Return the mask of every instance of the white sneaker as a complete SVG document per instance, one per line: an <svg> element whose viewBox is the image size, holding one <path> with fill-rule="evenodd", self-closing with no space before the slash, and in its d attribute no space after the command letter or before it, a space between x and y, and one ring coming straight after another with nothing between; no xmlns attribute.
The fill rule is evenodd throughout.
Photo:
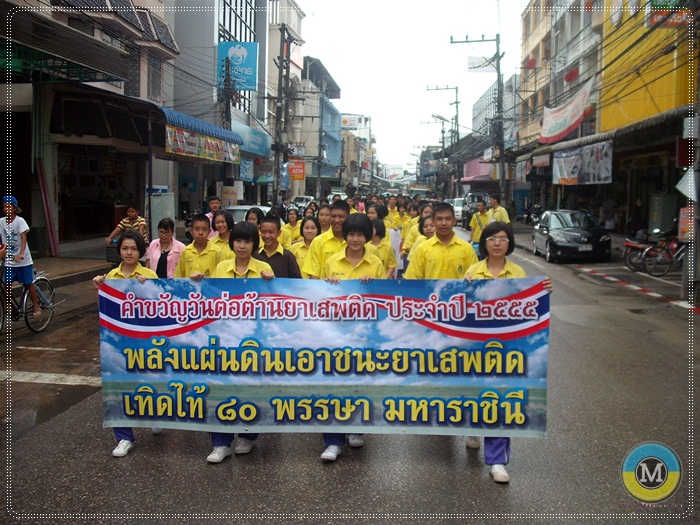
<svg viewBox="0 0 700 525"><path fill-rule="evenodd" d="M250 453L253 447L253 441L247 439L239 435L236 441L234 449L235 454L240 455L246 454Z"/></svg>
<svg viewBox="0 0 700 525"><path fill-rule="evenodd" d="M481 442L478 436L467 436L466 439L466 448L470 449L477 450L480 448Z"/></svg>
<svg viewBox="0 0 700 525"><path fill-rule="evenodd" d="M219 463L223 461L227 457L231 455L231 446L215 446L210 454L207 458L207 461L211 463Z"/></svg>
<svg viewBox="0 0 700 525"><path fill-rule="evenodd" d="M151 428L151 430L152 434L157 435L162 434L164 429L163 428L153 427L155 428Z"/></svg>
<svg viewBox="0 0 700 525"><path fill-rule="evenodd" d="M336 460L338 455L342 452L340 446L332 445L327 447L325 451L321 454L321 460L331 462Z"/></svg>
<svg viewBox="0 0 700 525"><path fill-rule="evenodd" d="M349 434L348 437L348 443L350 447L356 448L363 447L365 443L363 438L359 435L355 434Z"/></svg>
<svg viewBox="0 0 700 525"><path fill-rule="evenodd" d="M493 478L495 482L502 483L508 483L510 478L503 464L495 464L490 466L490 473Z"/></svg>
<svg viewBox="0 0 700 525"><path fill-rule="evenodd" d="M113 450L112 455L115 457L123 457L127 456L128 452L134 447L134 443L132 441L124 440L120 440L116 448Z"/></svg>

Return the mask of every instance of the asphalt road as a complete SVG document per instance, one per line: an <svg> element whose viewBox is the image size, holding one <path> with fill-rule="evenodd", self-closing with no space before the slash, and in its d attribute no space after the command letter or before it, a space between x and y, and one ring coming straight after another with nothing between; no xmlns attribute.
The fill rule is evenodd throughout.
<svg viewBox="0 0 700 525"><path fill-rule="evenodd" d="M4 361L14 374L4 393L9 396L5 418L11 433L5 461L6 523L195 523L214 520L230 523L489 523L516 522L559 523L570 520L586 523L696 523L698 515L693 503L698 454L693 454L691 404L698 391L690 376L698 370L697 352L692 346L693 313L661 300L592 276L571 265L550 265L522 249L511 256L532 276L546 274L553 279L548 386L548 431L546 439L514 439L507 486L493 483L483 462L483 450L469 451L461 437L404 435L367 435L364 449L346 449L333 465L318 460L323 448L318 434L265 434L250 455L229 458L217 466L205 463L210 447L206 433L166 430L161 436L137 429L137 446L124 460L111 457L114 441L111 430L102 428L97 317L94 291L89 283L62 287L59 292L70 299L45 334L33 335L16 323ZM671 447L681 459L684 471L680 488L662 507L642 506L627 493L621 481L621 462L631 447L653 440Z"/></svg>

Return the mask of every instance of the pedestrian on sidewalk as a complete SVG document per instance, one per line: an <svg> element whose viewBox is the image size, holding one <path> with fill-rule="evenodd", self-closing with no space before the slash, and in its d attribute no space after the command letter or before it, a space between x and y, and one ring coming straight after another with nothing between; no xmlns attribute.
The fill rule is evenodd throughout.
<svg viewBox="0 0 700 525"><path fill-rule="evenodd" d="M139 216L139 210L134 204L129 204L126 209L127 217L121 220L113 231L105 239L105 244L109 245L120 233L131 230L135 230L142 235L145 244L148 244L148 230L146 221L143 217Z"/></svg>
<svg viewBox="0 0 700 525"><path fill-rule="evenodd" d="M146 253L146 247L142 236L136 231L130 230L125 232L117 241L117 249L122 261L119 266L105 275L99 275L93 278L93 284L98 290L106 279L115 279L136 278L142 285L148 279L159 278L155 272L141 265L139 261ZM125 457L134 446L135 436L131 427L113 427L114 435L118 442L117 446L112 452L113 457ZM153 428L152 432L159 435L163 429Z"/></svg>
<svg viewBox="0 0 700 525"><path fill-rule="evenodd" d="M464 278L470 283L475 279L514 278L523 278L527 277L525 270L505 258L515 250L515 241L512 229L509 224L499 221L489 223L483 231L479 243L479 252L484 259L469 267ZM510 437L491 437L484 437L484 451L485 463L490 466L490 474L496 483L509 483L510 477L505 468L510 459ZM475 436L467 436L466 445L467 449L476 449L480 447L479 439ZM551 292L552 290L551 280L547 278L544 283L544 288Z"/></svg>
<svg viewBox="0 0 700 525"><path fill-rule="evenodd" d="M5 265L4 278L6 284L11 286L15 279L27 288L34 307L32 317L37 318L41 316L41 310L35 285L33 283L34 278L33 261L27 241L27 233L30 229L26 221L17 214L22 212L17 200L14 196L3 196L3 208L5 215L0 221L0 256L4 261ZM7 309L7 304L1 306Z"/></svg>

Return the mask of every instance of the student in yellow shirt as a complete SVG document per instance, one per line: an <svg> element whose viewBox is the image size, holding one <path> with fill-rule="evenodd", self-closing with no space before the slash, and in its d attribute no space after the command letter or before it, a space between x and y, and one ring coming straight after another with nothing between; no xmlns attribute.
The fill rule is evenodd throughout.
<svg viewBox="0 0 700 525"><path fill-rule="evenodd" d="M297 243L302 242L303 238L300 230L301 224L298 208L290 207L287 212L287 223L282 226L282 229L291 240L290 247Z"/></svg>
<svg viewBox="0 0 700 525"><path fill-rule="evenodd" d="M385 269L380 259L376 256L368 253L367 244L371 239L373 231L371 220L364 214L358 213L349 216L342 225L342 235L346 242L345 249L329 258L324 266L323 277L327 282L338 284L341 280L358 279L364 283L383 278L385 274ZM335 461L346 441L346 435L342 433L324 433L323 438L325 449L321 456L322 461ZM364 446L364 440L361 435L350 433L347 437L349 446L355 448Z"/></svg>
<svg viewBox="0 0 700 525"><path fill-rule="evenodd" d="M417 249L417 247L425 241L433 237L435 233L435 226L432 214L427 216L422 218L418 222L420 235L412 247L408 255L408 262L410 263L413 255Z"/></svg>
<svg viewBox="0 0 700 525"><path fill-rule="evenodd" d="M343 223L349 215L349 208L346 202L341 200L336 200L330 207L330 229L322 233L311 242L308 253L305 259L301 270L308 275L310 279L318 279L322 278L322 274L325 264L329 257L337 253L344 247L345 243L342 234ZM323 204L319 209L319 216L324 209ZM323 224L319 217L319 222L323 229Z"/></svg>
<svg viewBox="0 0 700 525"><path fill-rule="evenodd" d="M119 238L117 242L117 248L122 260L119 266L105 275L99 275L93 278L94 287L99 289L106 279L114 279L137 278L142 285L147 279L154 279L158 278L155 272L141 265L138 260L146 254L146 246L142 235L137 230L126 230ZM118 442L117 446L111 454L115 457L125 457L134 446L135 438L132 427L113 427L113 433ZM163 430L154 428L153 433L158 434Z"/></svg>
<svg viewBox="0 0 700 525"><path fill-rule="evenodd" d="M398 265L393 249L386 237L386 228L384 222L378 219L377 219L372 222L373 230L372 244L377 248L377 255L382 262L386 271L385 279L390 279L394 278L395 272Z"/></svg>
<svg viewBox="0 0 700 525"><path fill-rule="evenodd" d="M318 208L316 212L316 216L318 219L321 226L321 233L324 233L330 230L331 226L331 209L330 205L326 203L324 204L322 203Z"/></svg>
<svg viewBox="0 0 700 525"><path fill-rule="evenodd" d="M433 217L436 229L434 237L425 241L417 248L405 273L405 279L461 279L465 276L467 269L477 262L478 258L471 244L459 238L453 231L456 221L453 207L448 203L442 202L435 206Z"/></svg>
<svg viewBox="0 0 700 525"><path fill-rule="evenodd" d="M221 260L233 258L233 253L229 246L229 242L230 232L234 225L233 217L230 212L222 210L217 210L213 215L213 219L212 221L217 234L211 238L212 243L221 251Z"/></svg>
<svg viewBox="0 0 700 525"><path fill-rule="evenodd" d="M269 280L275 277L270 265L265 262L254 259L251 255L259 249L259 233L257 228L253 223L245 221L237 223L231 232L230 241L230 247L234 254L232 259L225 260L218 264L211 277L218 278L261 278ZM236 434L223 432L211 432L211 438L213 449L207 459L208 463L220 463L227 457L231 455L231 445ZM235 454L248 454L252 449L254 440L258 437L259 433L248 433L244 436L239 434L234 450Z"/></svg>
<svg viewBox="0 0 700 525"><path fill-rule="evenodd" d="M309 248L313 239L322 233L320 224L316 218L312 216L304 218L301 222L301 230L303 237L302 242L293 244L291 250L295 257L300 268L303 268L304 262L308 254ZM301 274L303 279L308 279L309 275L302 270Z"/></svg>
<svg viewBox="0 0 700 525"><path fill-rule="evenodd" d="M429 215L434 215L434 210L432 204L427 203L420 206L419 216L411 221L413 224L410 228L405 240L403 244L403 250L404 254L408 254L416 239L420 233L418 229L418 222L420 218Z"/></svg>
<svg viewBox="0 0 700 525"><path fill-rule="evenodd" d="M220 261L220 251L208 237L211 229L209 220L205 215L200 213L193 216L190 229L193 239L192 243L183 250L174 274L174 278L183 278L188 277L196 281L198 281L205 277L210 277Z"/></svg>
<svg viewBox="0 0 700 525"><path fill-rule="evenodd" d="M404 238L403 234L403 230L406 225L410 222L411 216L407 212L406 204L400 203L397 206L397 213L393 216L392 223L392 227L396 229L400 229L402 232L402 238Z"/></svg>
<svg viewBox="0 0 700 525"><path fill-rule="evenodd" d="M500 196L497 194L490 194L490 208L488 212L489 222L494 222L498 221L503 222L507 224L510 223L508 212L506 209L500 206Z"/></svg>
<svg viewBox="0 0 700 525"><path fill-rule="evenodd" d="M472 216L469 226L470 226L471 237L470 241L472 245L477 252L478 256L478 247L483 229L490 223L490 218L483 199L479 199L476 204L477 210Z"/></svg>
<svg viewBox="0 0 700 525"><path fill-rule="evenodd" d="M489 224L484 228L479 243L479 250L484 259L468 268L465 278L470 282L474 279L517 278L526 278L525 270L505 258L514 251L515 245L514 236L511 227L503 222L497 221ZM510 478L505 468L511 456L510 449L510 437L484 437L484 451L485 463L490 466L490 474L496 483L507 483ZM466 444L469 449L478 449L480 445L478 437L468 435ZM547 278L543 284L548 291L552 291L551 279Z"/></svg>

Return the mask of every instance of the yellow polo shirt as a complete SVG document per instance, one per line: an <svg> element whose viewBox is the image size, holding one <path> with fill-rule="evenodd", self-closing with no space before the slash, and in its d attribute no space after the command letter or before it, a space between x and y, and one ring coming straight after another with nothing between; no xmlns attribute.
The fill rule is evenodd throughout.
<svg viewBox="0 0 700 525"><path fill-rule="evenodd" d="M109 272L105 277L105 279L116 279L135 278L141 276L151 279L158 279L157 274L152 270L143 266L138 262L133 273L128 276L130 277L125 276L122 271L122 267L123 263L120 263L120 265Z"/></svg>
<svg viewBox="0 0 700 525"><path fill-rule="evenodd" d="M297 221L296 226L292 227L290 223L284 224L281 229L282 233L280 236L280 244L284 245L281 239L283 234L288 235L290 240L290 245L296 240L302 238L300 227L301 225L301 221Z"/></svg>
<svg viewBox="0 0 700 525"><path fill-rule="evenodd" d="M338 240L333 234L332 229L330 229L314 238L309 248L309 250L303 265L300 269L309 276L320 278L326 262L329 258L344 249L347 244L344 239ZM377 251L370 241L365 246L368 253L376 255Z"/></svg>
<svg viewBox="0 0 700 525"><path fill-rule="evenodd" d="M346 250L344 249L339 253L335 254L328 259L324 267L322 278L333 277L343 280L358 279L365 276L369 276L378 279L386 278L386 271L382 262L376 255L370 254L366 249L362 260L355 267L346 257Z"/></svg>
<svg viewBox="0 0 700 525"><path fill-rule="evenodd" d="M426 236L421 234L416 240L410 250L408 254L407 260L410 262L412 259L416 251L418 246L428 239Z"/></svg>
<svg viewBox="0 0 700 525"><path fill-rule="evenodd" d="M210 240L220 251L220 261L232 258L234 256L234 252L231 249L228 242L221 239L218 233L217 235L211 238Z"/></svg>
<svg viewBox="0 0 700 525"><path fill-rule="evenodd" d="M490 272L488 268L488 258L487 258L479 262L468 268L467 273L473 279L494 279L494 277ZM525 271L519 266L511 262L506 259L506 261L503 269L495 278L523 278L527 277Z"/></svg>
<svg viewBox="0 0 700 525"><path fill-rule="evenodd" d="M418 219L410 228L408 233L404 241L403 248L404 253L409 253L410 249L413 245L420 234L419 227L418 223L420 219Z"/></svg>
<svg viewBox="0 0 700 525"><path fill-rule="evenodd" d="M373 244L377 250L377 255L382 262L386 271L392 268L396 268L398 265L394 252L390 242L385 238L377 245Z"/></svg>
<svg viewBox="0 0 700 525"><path fill-rule="evenodd" d="M504 207L500 206L496 209L492 209L488 210L489 222L499 221L507 224L510 223L509 216L507 211Z"/></svg>
<svg viewBox="0 0 700 525"><path fill-rule="evenodd" d="M450 241L446 246L435 236L425 241L417 248L405 274L405 278L410 279L464 279L467 269L478 262L478 258L471 244L461 239L454 232Z"/></svg>
<svg viewBox="0 0 700 525"><path fill-rule="evenodd" d="M233 259L225 260L218 264L211 277L220 278L261 278L261 273L264 271L274 273L268 263L255 259L251 256L245 272L241 273L236 270L236 257L234 253Z"/></svg>
<svg viewBox="0 0 700 525"><path fill-rule="evenodd" d="M280 231L280 235L278 239L280 245L281 245L286 249L290 249L292 242L292 235L290 229L284 229L284 226ZM261 240L262 241L262 237Z"/></svg>
<svg viewBox="0 0 700 525"><path fill-rule="evenodd" d="M309 248L304 241L298 243L292 244L290 250L295 256L300 269L303 268L304 262L309 252ZM301 272L302 278L307 279L310 277L302 270Z"/></svg>
<svg viewBox="0 0 700 525"><path fill-rule="evenodd" d="M402 235L402 239L405 241L413 226L418 224L419 220L420 220L420 216L418 214L418 216L410 218L410 215L408 221L404 226L401 233Z"/></svg>
<svg viewBox="0 0 700 525"><path fill-rule="evenodd" d="M201 272L206 278L211 276L219 263L221 254L217 246L209 239L206 247L199 253L194 246L194 242L187 246L182 252L173 277L177 278L189 277L196 272Z"/></svg>
<svg viewBox="0 0 700 525"><path fill-rule="evenodd" d="M474 232L471 239L472 242L479 242L483 229L490 223L490 219L488 212L481 214L477 212L473 214L469 225L471 229L474 228ZM479 223L480 220L481 226Z"/></svg>

